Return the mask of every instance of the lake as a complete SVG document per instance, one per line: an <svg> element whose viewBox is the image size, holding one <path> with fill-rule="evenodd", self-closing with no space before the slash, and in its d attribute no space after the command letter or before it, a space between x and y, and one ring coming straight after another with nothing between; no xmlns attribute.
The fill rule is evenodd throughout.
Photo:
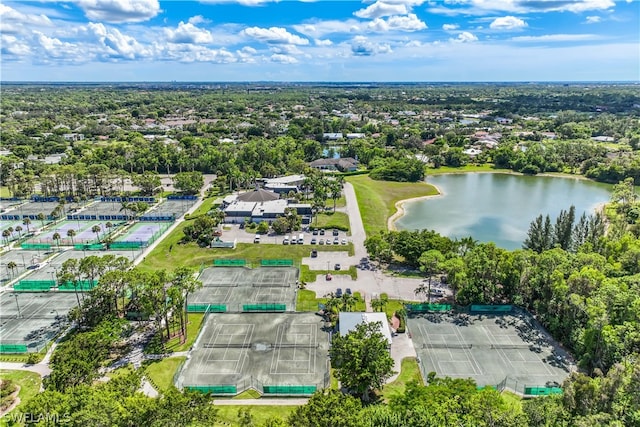
<svg viewBox="0 0 640 427"><path fill-rule="evenodd" d="M395 225L398 230L431 229L451 238L460 238L471 236L476 240L483 242L495 242L497 246L511 250L521 248L530 224L540 214L550 214L553 224L561 209L568 210L572 204L576 207L576 219L584 212L593 213L598 205L609 200L611 185L570 178L513 175L496 173L468 173L464 174L446 174L427 177L426 181L438 188L443 195L404 204L405 215L396 221Z"/></svg>

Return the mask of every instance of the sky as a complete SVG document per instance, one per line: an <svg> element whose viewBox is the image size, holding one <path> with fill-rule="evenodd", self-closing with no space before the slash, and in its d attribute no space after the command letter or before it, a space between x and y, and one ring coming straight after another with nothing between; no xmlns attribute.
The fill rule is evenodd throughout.
<svg viewBox="0 0 640 427"><path fill-rule="evenodd" d="M568 81L640 81L640 0L386 0L340 1L207 0L191 1L127 0L14 1L2 0L0 4L0 81L129 81L228 82L232 81L341 82Z"/></svg>

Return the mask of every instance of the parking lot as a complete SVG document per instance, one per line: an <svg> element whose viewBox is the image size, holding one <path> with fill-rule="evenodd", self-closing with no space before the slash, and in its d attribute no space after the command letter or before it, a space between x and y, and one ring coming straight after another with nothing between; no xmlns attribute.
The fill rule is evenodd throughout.
<svg viewBox="0 0 640 427"><path fill-rule="evenodd" d="M319 233L315 236L308 228L303 230L292 233L288 233L290 243L294 235L298 238L300 234L303 234L304 244L308 245L311 244L316 244L320 245L321 238L325 246L328 238L333 246L337 237L337 244L345 244L352 241L345 231L337 231L337 236L334 235L332 230L326 230L324 236ZM225 241L232 241L235 239L239 243L253 243L257 234L253 231L247 231L236 224L225 224L225 228L222 233L221 239ZM260 235L260 244L282 244L286 235L271 233ZM312 239L316 239L314 243Z"/></svg>

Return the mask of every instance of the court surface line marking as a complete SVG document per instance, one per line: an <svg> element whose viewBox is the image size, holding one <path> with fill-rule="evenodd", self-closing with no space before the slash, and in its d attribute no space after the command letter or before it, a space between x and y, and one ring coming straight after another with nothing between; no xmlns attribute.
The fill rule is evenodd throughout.
<svg viewBox="0 0 640 427"><path fill-rule="evenodd" d="M472 354L471 349L463 349L464 353L467 357L467 358L470 363L475 375L484 375L484 371L483 371L481 366ZM459 344L463 345L464 341L461 339L463 338L459 330L454 327L453 329Z"/></svg>

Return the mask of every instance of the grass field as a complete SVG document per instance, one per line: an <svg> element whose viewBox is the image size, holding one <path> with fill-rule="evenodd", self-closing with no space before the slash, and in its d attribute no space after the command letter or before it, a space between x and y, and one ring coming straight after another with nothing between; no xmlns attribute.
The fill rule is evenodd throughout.
<svg viewBox="0 0 640 427"><path fill-rule="evenodd" d="M29 400L39 392L41 385L41 377L36 373L28 371L18 371L0 370L0 376L4 379L12 380L15 383L20 386L20 390L18 396L20 399L20 404L11 412L19 411L22 406ZM0 425L8 425L4 418L0 418Z"/></svg>
<svg viewBox="0 0 640 427"><path fill-rule="evenodd" d="M366 175L350 176L347 179L354 187L366 234L369 236L377 232L387 230L387 219L396 212L395 203L402 200L419 197L438 194L436 188L423 182L415 183L408 183L373 180Z"/></svg>
<svg viewBox="0 0 640 427"><path fill-rule="evenodd" d="M418 363L416 358L410 357L402 360L401 365L401 371L399 376L393 382L389 383L384 386L380 395L387 402L391 397L403 394L406 388L406 384L413 380L418 382L419 384L423 384L422 378L420 372Z"/></svg>
<svg viewBox="0 0 640 427"><path fill-rule="evenodd" d="M204 318L204 313L188 313L187 334L187 338L184 343L180 343L180 337L175 337L166 342L165 345L166 350L170 352L177 352L189 350L195 341L197 337Z"/></svg>
<svg viewBox="0 0 640 427"><path fill-rule="evenodd" d="M316 297L316 292L309 290L299 290L297 296L296 311L303 312L313 312L318 311L318 304L322 303L323 305L329 298ZM365 302L360 293L356 292L353 295L358 298L353 311L359 312L360 311L364 312L366 309Z"/></svg>
<svg viewBox="0 0 640 427"><path fill-rule="evenodd" d="M140 265L142 270L171 269L177 266L198 267L202 264L211 265L213 259L222 258L246 259L250 263L258 265L261 259L267 258L272 259L292 259L299 264L302 258L309 256L312 245L294 245L266 244L238 243L236 249L216 248L201 248L196 243L178 244L183 234L180 225L152 251ZM339 245L337 246L312 246L319 251L345 251L345 246ZM354 253L353 244L349 243L346 247L351 257ZM169 252L168 247L173 244L173 250Z"/></svg>
<svg viewBox="0 0 640 427"><path fill-rule="evenodd" d="M225 406L216 406L218 413L218 421L213 424L213 426L217 426L238 427L242 425L238 418L238 411L242 408L248 408L251 413L253 424L245 424L243 425L263 426L269 418L276 417L286 420L290 413L298 407L293 405L289 406Z"/></svg>
<svg viewBox="0 0 640 427"><path fill-rule="evenodd" d="M154 362L148 365L145 371L147 376L154 387L156 387L160 393L167 391L173 384L173 378L176 371L182 362L186 360L186 357L181 356L179 357L171 357Z"/></svg>
<svg viewBox="0 0 640 427"><path fill-rule="evenodd" d="M311 226L321 228L327 229L332 228L337 228L341 230L349 230L349 219L347 214L343 212L326 212L324 213L320 213L314 218Z"/></svg>
<svg viewBox="0 0 640 427"><path fill-rule="evenodd" d="M335 207L338 208L345 207L346 205L346 199L344 195L342 194L340 198L336 199L336 202ZM328 208L333 209L334 207L333 199L330 198L326 200L325 205Z"/></svg>
<svg viewBox="0 0 640 427"><path fill-rule="evenodd" d="M308 283L317 281L317 275L322 275L328 272L325 270L310 270L308 265L301 265L300 272L300 281ZM357 270L355 266L350 266L349 269L344 270L330 270L329 272L333 275L350 275L353 280L357 280Z"/></svg>

